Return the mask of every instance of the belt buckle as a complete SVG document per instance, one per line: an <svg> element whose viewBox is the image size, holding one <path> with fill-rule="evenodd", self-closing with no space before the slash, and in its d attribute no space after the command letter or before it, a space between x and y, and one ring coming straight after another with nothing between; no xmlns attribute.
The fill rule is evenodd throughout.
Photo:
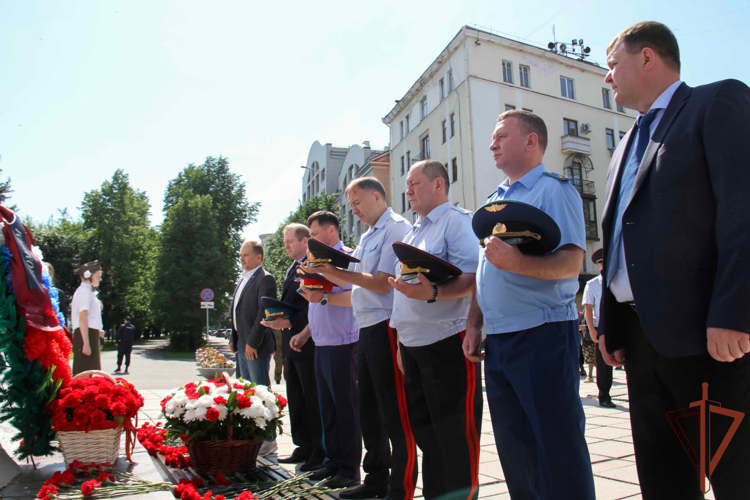
<svg viewBox="0 0 750 500"><path fill-rule="evenodd" d="M634 312L638 312L637 311L636 303L632 301L627 303Z"/></svg>

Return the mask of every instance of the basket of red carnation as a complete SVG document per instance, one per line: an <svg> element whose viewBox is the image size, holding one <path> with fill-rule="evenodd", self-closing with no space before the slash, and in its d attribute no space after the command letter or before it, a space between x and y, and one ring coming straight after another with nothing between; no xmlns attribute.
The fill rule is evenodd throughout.
<svg viewBox="0 0 750 500"><path fill-rule="evenodd" d="M121 436L124 430L126 434L126 453L129 460L135 441L134 436L137 423L137 411L143 406L143 398L130 383L121 378L115 379L102 371L88 371L76 375L67 385L60 389L57 398L49 404L48 409L52 417L52 424L67 466L76 460L87 463L94 462L115 462L119 454ZM136 418L134 426L131 418Z"/></svg>

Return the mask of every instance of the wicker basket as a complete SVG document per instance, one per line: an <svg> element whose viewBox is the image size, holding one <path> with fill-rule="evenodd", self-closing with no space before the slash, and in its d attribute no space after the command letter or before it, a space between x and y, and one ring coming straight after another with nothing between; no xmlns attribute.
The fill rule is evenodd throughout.
<svg viewBox="0 0 750 500"><path fill-rule="evenodd" d="M261 447L264 441L260 440L249 441L245 440L198 441L189 440L186 444L193 467L198 474L216 475L219 471L225 474L250 471L256 467L256 460Z"/></svg>
<svg viewBox="0 0 750 500"><path fill-rule="evenodd" d="M64 457L66 467L76 460L86 463L94 462L99 463L107 462L114 463L119 456L120 440L124 426L120 425L112 429L88 431L60 431L55 434ZM101 376L107 378L116 383L115 379L105 372L94 370L79 373L74 378L81 378L89 376Z"/></svg>

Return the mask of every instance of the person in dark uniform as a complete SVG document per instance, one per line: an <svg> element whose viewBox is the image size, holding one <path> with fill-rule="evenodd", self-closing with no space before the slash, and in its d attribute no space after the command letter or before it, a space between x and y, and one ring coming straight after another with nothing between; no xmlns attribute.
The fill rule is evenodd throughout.
<svg viewBox="0 0 750 500"><path fill-rule="evenodd" d="M282 355L284 359L284 377L286 381L292 441L297 446L290 456L278 460L279 463L291 464L304 462L300 469L303 473L321 469L325 456L314 363L315 343L311 338L303 345L299 352L290 347L290 338L303 331L308 324L308 311L309 303L297 291L296 272L307 253L307 241L309 237L309 230L306 225L294 223L286 226L283 231L285 249L288 255L293 261L286 274L280 299L294 306L298 311L287 319L278 319L271 321L261 321L263 325L281 332L282 338Z"/></svg>
<svg viewBox="0 0 750 500"><path fill-rule="evenodd" d="M602 280L601 271L603 267L604 258L602 249L600 248L593 253L591 259L598 266L600 273L597 277L588 281L584 289L584 294L583 302L585 309L585 314L591 338L595 344L598 344L598 333L602 288ZM613 367L606 364L597 346L595 355L596 371L597 372L596 381L599 392L599 405L606 408L615 408L616 406L612 401L610 395L610 391L613 379Z"/></svg>
<svg viewBox="0 0 750 500"><path fill-rule="evenodd" d="M125 358L125 374L129 374L129 369L131 358L132 347L136 337L136 330L134 326L131 322L131 318L128 316L124 318L124 322L118 329L115 336L115 340L117 343L118 350L117 359L117 367L114 373L120 373L123 357Z"/></svg>

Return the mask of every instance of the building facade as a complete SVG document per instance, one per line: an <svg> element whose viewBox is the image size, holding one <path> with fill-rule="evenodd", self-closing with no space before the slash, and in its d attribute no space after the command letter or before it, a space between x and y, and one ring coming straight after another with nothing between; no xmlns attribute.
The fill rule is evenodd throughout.
<svg viewBox="0 0 750 500"><path fill-rule="evenodd" d="M386 187L386 202L390 204L390 194L391 179L389 168L390 163L388 150L372 150L369 141L365 141L360 145L356 144L349 147L334 147L329 143L323 146L316 140L311 147L305 167L305 172L302 183L302 203L324 191L328 194L338 194L341 210L339 215L341 222L341 240L350 235L357 244L361 236L367 229L352 212L344 195L345 188L353 179L370 176L376 177Z"/></svg>
<svg viewBox="0 0 750 500"><path fill-rule="evenodd" d="M637 113L615 105L610 86L603 81L608 70L596 64L576 59L470 27L465 26L384 118L383 122L390 127L390 175L391 207L409 220L415 221L418 215L412 212L405 194L405 181L410 165L423 159L435 159L446 165L451 182L449 195L452 203L472 211L476 210L506 177L495 165L489 146L498 115L509 109L526 109L542 117L548 127L548 144L544 160L547 170L569 176L581 195L586 225L588 254L601 247L601 216L604 206L607 169L612 152L634 121ZM587 257L581 277L599 272Z"/></svg>

